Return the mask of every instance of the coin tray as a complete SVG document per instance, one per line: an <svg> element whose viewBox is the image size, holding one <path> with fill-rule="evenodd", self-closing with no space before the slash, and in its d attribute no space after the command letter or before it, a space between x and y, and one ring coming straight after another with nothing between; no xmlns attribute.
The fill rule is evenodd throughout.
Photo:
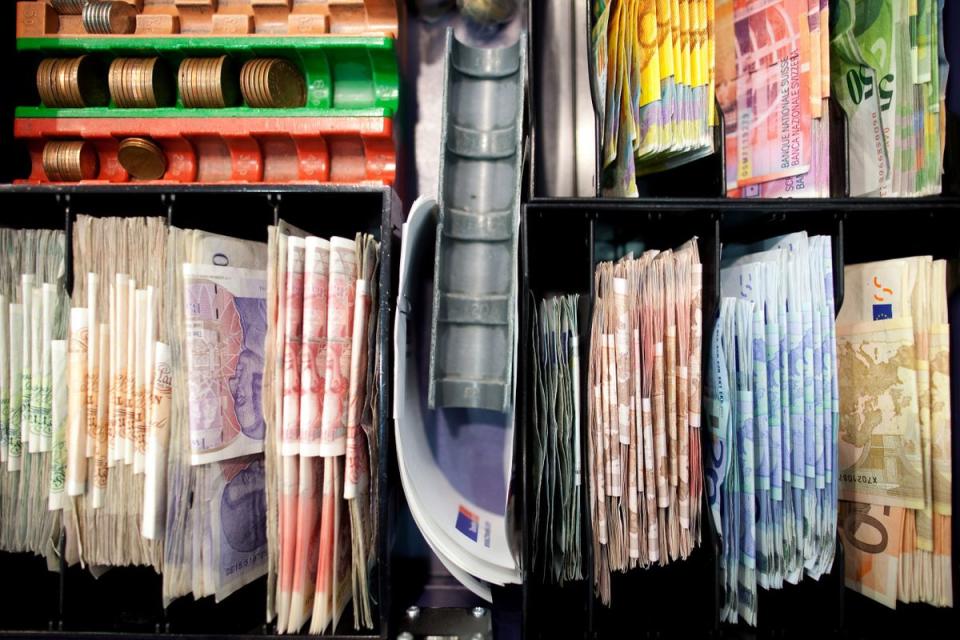
<svg viewBox="0 0 960 640"><path fill-rule="evenodd" d="M136 36L151 36L208 35L212 36L263 35L298 36L377 34L395 37L399 29L395 0L329 0L321 2L314 0L234 0L228 3L214 0L123 0L138 8ZM80 15L60 15L44 0L25 0L17 3L16 38L50 37L65 36L82 38L99 37L85 34Z"/></svg>
<svg viewBox="0 0 960 640"><path fill-rule="evenodd" d="M33 118L131 118L197 118L243 116L279 117L348 116L391 117L398 107L399 81L393 40L385 37L333 36L293 39L279 37L233 38L196 37L182 38L30 38L18 40L17 47L21 54L30 58L27 69L35 70L43 58L93 55L100 61L105 70L114 58L159 56L166 60L171 71L171 80L176 86L176 70L181 60L190 57L230 56L238 81L242 63L253 58L276 57L292 60L304 74L307 90L306 106L289 109L256 109L244 106L207 109L185 109L179 96L175 106L155 109L125 109L115 107L113 101L108 107L65 109L49 108L42 105L36 92L21 99L33 104L17 107L16 117Z"/></svg>
<svg viewBox="0 0 960 640"><path fill-rule="evenodd" d="M209 184L214 183L346 183L391 186L395 177L396 160L391 119L364 117L303 118L111 119L98 118L44 119L15 119L13 133L27 144L31 162L31 173L22 183L50 183L42 167L42 152L46 142L55 139L83 139L93 143L99 156L99 173L96 179L81 184L128 183L133 181L117 160L118 143L128 137L147 137L160 146L166 156L167 170L162 179L155 181L135 181L138 184L189 183Z"/></svg>

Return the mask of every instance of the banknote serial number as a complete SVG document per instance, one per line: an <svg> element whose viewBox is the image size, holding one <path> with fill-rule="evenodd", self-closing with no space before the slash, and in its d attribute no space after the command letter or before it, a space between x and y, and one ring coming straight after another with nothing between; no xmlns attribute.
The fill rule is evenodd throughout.
<svg viewBox="0 0 960 640"><path fill-rule="evenodd" d="M228 566L224 567L223 572L225 576L231 576L235 573L242 570L265 561L267 557L267 550L265 549L236 560Z"/></svg>
<svg viewBox="0 0 960 640"><path fill-rule="evenodd" d="M841 473L840 476L841 481L844 482L854 483L860 485L874 485L878 484L878 479L874 476L858 474Z"/></svg>

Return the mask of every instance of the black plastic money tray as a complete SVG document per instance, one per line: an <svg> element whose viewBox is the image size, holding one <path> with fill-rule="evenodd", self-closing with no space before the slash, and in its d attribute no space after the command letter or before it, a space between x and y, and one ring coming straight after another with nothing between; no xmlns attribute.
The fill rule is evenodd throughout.
<svg viewBox="0 0 960 640"><path fill-rule="evenodd" d="M253 240L267 241L267 227L280 219L322 237L368 232L381 240L378 307L382 371L389 371L392 352L389 347L396 266L397 219L399 203L392 190L376 187L282 188L278 189L198 187L172 190L152 188L43 188L0 185L0 227L65 229L67 233L67 287L73 283L69 236L77 215L112 216L157 216L180 228L195 228ZM151 635L174 637L190 634L215 634L219 636L273 635L275 628L264 623L267 580L263 577L216 605L210 597L195 602L190 596L175 601L165 611L161 601L161 576L148 567L117 567L96 579L81 566L61 567L59 573L48 571L44 559L32 555L0 552L0 572L21 579L21 587L8 591L8 600L0 610L0 635L29 633L57 637L111 632L128 637ZM386 536L378 540L377 561L369 579L374 608L374 629L354 631L352 619L342 619L337 631L349 637L381 638L389 612L390 589L385 586L389 576ZM378 506L378 520L385 521L387 504L391 500L387 478L392 432L388 426L391 388L387 375L381 375L379 383L382 410L379 425L381 502Z"/></svg>
<svg viewBox="0 0 960 640"><path fill-rule="evenodd" d="M749 242L797 230L832 237L837 311L843 300L843 264L923 254L956 260L960 257L960 200L943 197L895 201L837 199L814 201L739 201L716 198L644 198L636 201L580 199L531 199L522 214L521 291L521 328L529 332L530 302L546 295L580 293L581 406L585 406L589 331L595 267L601 259L618 258L641 243L647 248L675 247L693 235L699 236L704 282L703 296L704 344L708 341L719 299L719 259L724 243ZM589 579L559 586L545 583L532 568L533 556L525 554L524 597L524 638L559 637L572 630L586 638L618 637L627 628L637 637L715 637L719 636L780 637L797 632L857 638L864 628L880 631L920 624L956 622L954 610L901 604L895 612L844 588L844 551L839 539L833 569L817 582L809 578L780 590L759 590L758 628L719 623L718 613L722 597L717 554L719 542L707 518L702 519L702 546L687 561L613 576L611 606L602 606ZM531 549L533 481L529 474L533 427L524 424L522 445L526 506L524 549ZM520 415L529 420L526 376L531 375L527 352L521 352ZM582 531L584 566L593 566L589 518L584 519ZM581 450L585 452L587 431L583 417ZM583 491L582 512L588 513L587 492ZM959 284L951 279L951 294Z"/></svg>

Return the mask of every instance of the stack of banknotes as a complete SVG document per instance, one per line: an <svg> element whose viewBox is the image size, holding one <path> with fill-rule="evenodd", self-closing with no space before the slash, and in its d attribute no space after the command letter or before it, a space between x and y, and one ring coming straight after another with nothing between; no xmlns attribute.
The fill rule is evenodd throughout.
<svg viewBox="0 0 960 640"><path fill-rule="evenodd" d="M601 262L595 270L595 299L590 339L589 386L589 438L588 457L596 587L603 603L611 602L610 572L664 564L688 556L699 543L702 487L700 429L702 306L702 267L695 238L675 250L648 250L635 260L632 255L615 262Z"/></svg>
<svg viewBox="0 0 960 640"><path fill-rule="evenodd" d="M581 529L581 501L582 471L580 437L580 366L579 361L578 294L545 298L533 304L531 335L532 361L531 413L533 450L531 475L534 485L534 511L532 554L535 573L546 581L557 583L582 579Z"/></svg>
<svg viewBox="0 0 960 640"><path fill-rule="evenodd" d="M95 218L79 215L74 225L72 306L69 311L69 332L67 374L66 494L71 498L64 514L68 563L81 562L94 568L135 564L162 569L162 535L143 529L145 508L162 514L165 498L147 489L147 468L152 474L167 461L165 452L152 449L153 460L147 461L148 424L154 415L153 386L157 354L162 351L167 332L163 322L167 232L164 218Z"/></svg>
<svg viewBox="0 0 960 640"><path fill-rule="evenodd" d="M947 65L943 33L943 0L839 0L833 4L831 20L832 80L833 90L847 117L849 148L849 187L851 196L905 197L940 193L945 135Z"/></svg>
<svg viewBox="0 0 960 640"><path fill-rule="evenodd" d="M713 153L713 129L716 118L714 91L714 0L593 0L594 25L591 33L592 81L597 111L600 115L602 135L602 190L604 195L614 197L637 197L636 177L670 168Z"/></svg>
<svg viewBox="0 0 960 640"><path fill-rule="evenodd" d="M717 97L723 116L725 132L725 173L727 196L739 198L830 197L829 141L830 54L829 39L829 0L716 0Z"/></svg>
<svg viewBox="0 0 960 640"><path fill-rule="evenodd" d="M757 588L779 589L785 582L796 584L805 573L817 580L833 566L837 520L837 434L839 415L831 239L827 236L808 237L802 232L766 240L754 245L724 246L721 275L721 307L711 340L707 384L707 420L710 442L704 470L712 518L721 540L722 620L736 623L738 616L751 626L757 623Z"/></svg>
<svg viewBox="0 0 960 640"><path fill-rule="evenodd" d="M261 382L265 367L267 245L263 243L175 227L169 229L166 290L167 315L173 334L170 339L172 391L167 461L165 530L164 539L164 603L191 592L195 598L213 595L217 602L266 573L267 561L264 443L265 428L261 398Z"/></svg>
<svg viewBox="0 0 960 640"><path fill-rule="evenodd" d="M0 551L31 552L45 557L51 569L57 567L61 525L61 509L64 492L63 459L66 382L64 378L66 352L65 333L67 302L65 291L65 236L62 231L5 229L0 229L0 400Z"/></svg>
<svg viewBox="0 0 960 640"><path fill-rule="evenodd" d="M840 490L840 533L846 546L846 586L892 608L900 602L924 602L939 606L952 606L951 481L950 349L947 310L947 262L925 256L848 266L845 270L845 299L837 321L841 404L839 452Z"/></svg>
<svg viewBox="0 0 960 640"><path fill-rule="evenodd" d="M267 280L268 321L266 331L268 369L264 378L264 413L267 419L267 484L269 557L268 620L276 616L279 633L299 633L309 619L311 634L336 629L347 603L352 600L354 626L372 627L371 603L367 573L375 556L378 441L376 427L379 408L375 373L378 365L376 305L379 243L371 236L319 238L283 223L270 228L268 245L269 261Z"/></svg>

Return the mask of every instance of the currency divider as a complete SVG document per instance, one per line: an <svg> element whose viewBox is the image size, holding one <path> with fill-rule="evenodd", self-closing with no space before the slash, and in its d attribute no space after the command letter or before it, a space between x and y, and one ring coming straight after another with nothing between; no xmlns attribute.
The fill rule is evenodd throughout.
<svg viewBox="0 0 960 640"><path fill-rule="evenodd" d="M277 118L336 116L392 117L397 110L399 98L399 81L394 42L391 38L380 36L336 36L301 38L274 36L256 36L211 37L204 34L172 37L148 37L22 38L17 41L17 51L28 63L25 68L32 74L44 58L89 56L99 63L99 72L84 78L85 84L98 83L98 90L107 91L107 68L114 59L159 57L166 65L170 87L177 87L177 68L184 59L226 55L232 68L230 77L237 85L243 63L258 58L281 58L292 62L304 76L306 96L303 106L291 108L253 108L242 104L217 108L186 108L180 91L172 92L177 96L174 104L151 109L135 108L118 108L114 99L106 107L51 108L41 104L37 90L28 88L29 83L24 77L22 94L18 99L17 117L65 117L126 118L255 116Z"/></svg>
<svg viewBox="0 0 960 640"><path fill-rule="evenodd" d="M313 36L327 34L383 34L396 37L398 31L398 18L394 0L332 0L328 2L304 3L293 0L237 0L227 3L219 3L215 0L123 0L135 10L135 34L166 35L197 33L227 36L265 34L281 34L291 36ZM17 2L17 37L58 36L87 37L81 14L60 14L47 0L26 0Z"/></svg>
<svg viewBox="0 0 960 640"><path fill-rule="evenodd" d="M595 296L593 272L600 261L617 259L632 251L635 256L647 248L671 249L697 235L703 271L703 340L706 345L711 334L719 289L719 216L714 207L691 205L692 201L533 199L523 208L521 264L521 324L529 331L530 303L549 295L579 293L579 314L581 393L581 454L586 461L589 439L587 378L590 349L590 324ZM534 487L531 475L534 426L530 422L529 364L521 370L524 479L525 566L523 627L530 637L548 637L550 629L563 637L621 637L625 628L636 636L662 633L695 636L711 635L719 631L719 542L711 524L705 496L701 506L700 544L686 560L612 574L610 607L602 604L594 589L593 574L597 561L593 554L587 462L582 462L581 509L581 538L584 579L556 585L539 575L531 557ZM530 358L528 340L523 340L525 357Z"/></svg>
<svg viewBox="0 0 960 640"><path fill-rule="evenodd" d="M14 121L14 136L26 142L33 167L25 183L51 183L43 167L44 146L51 140L69 139L88 141L96 155L96 171L80 184L120 184L133 181L118 159L119 144L126 138L149 138L161 149L166 162L166 171L158 181L137 181L137 184L212 183L301 183L305 184L342 183L373 185L391 185L395 177L396 160L392 137L392 119L383 118L350 117L321 118L152 118L130 119L80 118L19 118Z"/></svg>

